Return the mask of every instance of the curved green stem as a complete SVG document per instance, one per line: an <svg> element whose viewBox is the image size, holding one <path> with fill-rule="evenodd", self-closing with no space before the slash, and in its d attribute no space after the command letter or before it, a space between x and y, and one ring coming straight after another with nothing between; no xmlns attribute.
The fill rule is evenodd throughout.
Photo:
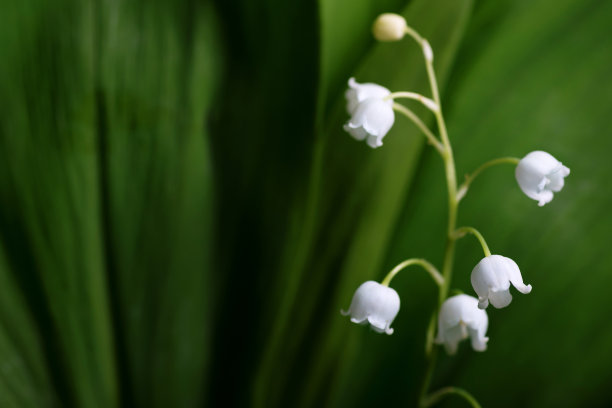
<svg viewBox="0 0 612 408"><path fill-rule="evenodd" d="M383 98L383 100L396 99L403 98L416 100L423 104L427 108L433 112L439 111L439 104L428 98L420 94L412 92L405 92L395 92L390 94Z"/></svg>
<svg viewBox="0 0 612 408"><path fill-rule="evenodd" d="M490 167L501 164L512 164L516 165L520 162L520 158L510 157L504 157L491 160L483 164L470 174L467 174L464 181L458 191L457 200L460 201L465 195L469 187L472 182L481 172Z"/></svg>
<svg viewBox="0 0 612 408"><path fill-rule="evenodd" d="M458 203L465 192L458 191L454 158L452 149L442 111L439 92L433 65L433 54L427 40L410 27L406 27L405 32L409 35L421 46L426 65L427 74L434 102L438 109L434 110L442 146L441 154L444 161L448 195L448 224L442 272L443 284L440 286L438 308L439 309L446 298L450 287L456 243L458 236L456 229ZM419 406L423 408L428 407L436 403L445 395L453 393L460 395L476 408L480 408L478 402L465 390L455 387L447 387L427 396L427 392L433 375L438 348L433 348L435 325L438 310L436 310L432 316L427 332L425 349L426 353L427 364L419 398ZM465 227L458 230L462 233L472 232L480 241L486 254L491 255L481 234L476 230L470 227ZM473 178L485 168L496 163L491 163L485 167L477 170L467 182L465 190Z"/></svg>
<svg viewBox="0 0 612 408"><path fill-rule="evenodd" d="M438 286L443 286L444 280L442 276L436 268L429 262L424 259L413 258L404 261L399 264L390 271L381 283L383 286L388 286L397 273L411 265L418 265L422 267L429 273Z"/></svg>
<svg viewBox="0 0 612 408"><path fill-rule="evenodd" d="M491 256L491 252L484 238L480 232L474 228L465 226L467 227L462 227L457 229L454 234L456 239L462 238L464 236L469 233L475 236L479 241L482 247L485 256Z"/></svg>
<svg viewBox="0 0 612 408"><path fill-rule="evenodd" d="M405 33L411 36L417 43L422 44L424 40L423 37L421 37L419 33L409 26L406 26L405 31Z"/></svg>
<svg viewBox="0 0 612 408"><path fill-rule="evenodd" d="M438 140L433 133L421 120L416 114L406 107L398 103L393 103L393 109L401 113L409 119L423 132L427 139L429 143L437 149L440 154L442 154L444 147Z"/></svg>
<svg viewBox="0 0 612 408"><path fill-rule="evenodd" d="M427 74L434 102L438 106L438 110L434 111L443 149L442 156L444 161L448 195L448 222L442 272L444 283L440 288L438 306L431 319L427 336L425 349L430 352L426 354L427 366L419 397L419 405L423 407L434 370L437 352L437 348L433 348L433 342L434 336L428 332L435 330L435 323L438 310L446 298L448 293L452 276L456 240L454 233L456 227L458 202L457 197L457 183L455 165L453 153L442 111L439 92L434 70L432 58L428 58L426 50L429 46L425 39L410 28L405 31L418 42L422 49L426 65Z"/></svg>
<svg viewBox="0 0 612 408"><path fill-rule="evenodd" d="M443 397L450 394L454 394L459 396L466 400L473 408L481 408L481 406L478 402L470 393L463 389L458 387L444 387L428 396L425 401L423 407L429 407L434 405L440 401Z"/></svg>

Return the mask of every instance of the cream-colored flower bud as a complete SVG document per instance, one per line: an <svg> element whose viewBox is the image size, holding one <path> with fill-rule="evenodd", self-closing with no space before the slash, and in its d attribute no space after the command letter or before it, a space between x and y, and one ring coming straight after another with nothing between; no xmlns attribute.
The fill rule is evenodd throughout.
<svg viewBox="0 0 612 408"><path fill-rule="evenodd" d="M374 23L372 31L375 38L379 41L396 41L400 40L404 37L407 24L405 19L400 15L392 13L384 13L379 16Z"/></svg>

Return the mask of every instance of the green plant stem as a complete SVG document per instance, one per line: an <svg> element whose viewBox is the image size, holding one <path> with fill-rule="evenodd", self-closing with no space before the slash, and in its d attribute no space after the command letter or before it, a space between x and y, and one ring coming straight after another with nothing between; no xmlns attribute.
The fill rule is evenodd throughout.
<svg viewBox="0 0 612 408"><path fill-rule="evenodd" d="M456 226L458 201L457 196L457 185L455 165L453 153L442 111L439 93L432 60L425 58L427 73L434 102L438 105L439 109L434 112L442 143L444 147L442 157L444 162L448 196L448 222L442 272L444 283L440 288L438 306L432 316L426 340L426 359L426 369L419 397L419 406L424 407L427 393L432 378L436 360L437 349L433 348L433 336L429 331L435 328L436 313L447 296L450 285L455 251L455 238L454 233ZM407 31L419 44L422 48L425 40L417 34Z"/></svg>
<svg viewBox="0 0 612 408"><path fill-rule="evenodd" d="M443 154L444 148L442 144L435 136L431 131L421 120L417 115L408 108L398 103L393 103L393 109L398 112L399 112L405 116L413 122L424 134L427 138L428 142L436 148L440 154Z"/></svg>
<svg viewBox="0 0 612 408"><path fill-rule="evenodd" d="M474 408L481 408L481 406L478 402L470 393L463 389L458 387L444 387L433 393L423 402L423 407L429 407L434 405L440 401L444 396L451 394L455 394L463 398Z"/></svg>
<svg viewBox="0 0 612 408"><path fill-rule="evenodd" d="M444 282L443 278L439 271L429 262L424 259L413 258L404 261L399 264L390 271L381 283L383 286L388 286L397 273L411 265L419 265L429 273L438 286L442 286Z"/></svg>
<svg viewBox="0 0 612 408"><path fill-rule="evenodd" d="M427 108L433 112L439 111L439 104L428 98L420 94L412 92L405 92L395 92L390 94L386 96L383 100L396 99L402 98L416 100L423 104Z"/></svg>
<svg viewBox="0 0 612 408"><path fill-rule="evenodd" d="M413 27L407 26L405 28L405 33L409 35L420 45L422 45L424 41L424 38L420 36L421 35L412 28Z"/></svg>
<svg viewBox="0 0 612 408"><path fill-rule="evenodd" d="M469 233L475 236L479 241L482 247L485 256L491 256L491 252L483 236L479 231L472 227L461 227L456 230L454 235L456 239L462 238L464 236Z"/></svg>
<svg viewBox="0 0 612 408"><path fill-rule="evenodd" d="M457 238L468 232L474 234L480 241L487 256L491 254L481 234L476 230L470 227L466 227L456 230L458 203L465 193L470 182L483 170L489 166L515 159L507 158L499 159L486 163L469 176L458 195L456 171L453 153L442 111L438 86L433 65L433 56L428 42L410 27L406 27L405 32L415 40L421 47L425 59L427 74L433 99L433 106L438 109L429 109L434 113L440 135L441 149L438 149L444 161L446 181L448 194L448 222L442 272L443 282L440 286L438 304L436 309L432 315L427 331L425 349L426 353L426 367L418 402L419 408L426 408L437 402L446 394L453 393L460 395L472 404L472 406L480 408L478 402L466 391L456 387L446 387L434 393L428 397L427 394L436 364L437 348L433 347L437 313L448 294L452 277L456 243ZM420 101L427 105L427 98ZM398 95L403 93L391 94Z"/></svg>
<svg viewBox="0 0 612 408"><path fill-rule="evenodd" d="M491 160L486 162L479 167L473 172L465 176L465 180L459 188L457 196L457 200L460 201L465 195L469 187L472 182L481 172L490 167L501 164L512 164L516 165L520 162L520 158L510 157L504 157Z"/></svg>

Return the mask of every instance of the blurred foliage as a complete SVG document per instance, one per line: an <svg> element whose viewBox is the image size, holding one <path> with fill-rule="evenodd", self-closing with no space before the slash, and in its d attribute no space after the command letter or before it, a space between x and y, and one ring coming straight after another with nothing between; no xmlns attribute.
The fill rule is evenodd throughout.
<svg viewBox="0 0 612 408"><path fill-rule="evenodd" d="M481 229L493 251L515 259L535 291L502 310L490 310L489 350L477 354L464 345L456 357L440 357L433 386L456 385L470 390L485 407L546 406L610 406L607 386L612 380L612 329L608 329L608 286L612 285L610 241L612 195L607 178L612 171L609 111L612 100L612 3L595 0L442 0L198 1L2 0L0 8L0 407L185 407L218 406L295 407L367 407L387 404L413 406L423 373L424 332L435 303L435 288L423 272L406 272L393 281L403 301L393 336L382 336L352 324L339 313L362 280L381 279L387 270L406 257L425 257L440 265L447 205L441 161L409 122L399 117L381 149L373 150L344 134L344 90L349 77L399 90L427 91L421 55L412 42L375 44L369 25L380 12L399 12L432 43L459 174L467 173L486 160L500 156L521 156L536 148L549 151L573 170L563 191L542 209L517 189L511 166L491 169L475 182L460 208L459 222ZM477 245L469 239L459 242L453 286L470 294L469 273L481 256ZM449 396L444 406L464 404Z"/></svg>

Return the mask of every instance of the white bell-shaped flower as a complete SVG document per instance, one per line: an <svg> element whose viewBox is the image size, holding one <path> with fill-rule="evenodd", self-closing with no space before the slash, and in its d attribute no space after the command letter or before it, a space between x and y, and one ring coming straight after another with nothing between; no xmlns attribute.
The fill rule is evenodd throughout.
<svg viewBox="0 0 612 408"><path fill-rule="evenodd" d="M509 289L511 283L520 293L527 294L531 292L533 286L524 284L518 265L512 259L499 255L491 255L482 259L474 268L471 275L471 282L474 289L478 296L478 307L483 310L488 306L489 302L496 308L503 308L511 304L512 296Z"/></svg>
<svg viewBox="0 0 612 408"><path fill-rule="evenodd" d="M542 206L549 202L553 199L554 192L558 192L564 187L564 178L570 174L570 170L546 151L533 151L525 156L518 164L516 168L515 175L518 183L521 189L528 197L538 201L538 205Z"/></svg>
<svg viewBox="0 0 612 408"><path fill-rule="evenodd" d="M400 299L396 291L389 287L374 281L366 281L357 289L353 297L348 311L340 311L344 315L350 315L350 320L355 323L360 324L370 324L373 330L380 333L384 332L388 334L392 334L393 330L390 326L399 311L400 305Z"/></svg>
<svg viewBox="0 0 612 408"><path fill-rule="evenodd" d="M395 117L393 109L393 99L383 99L391 93L388 89L376 84L371 83L359 84L353 78L349 78L349 88L345 94L347 101L347 111L351 115L351 119L344 125L344 130L353 136L356 140L365 140L368 145L373 148L382 146L382 140L393 125Z"/></svg>
<svg viewBox="0 0 612 408"><path fill-rule="evenodd" d="M435 342L438 344L443 344L448 354L454 354L456 353L459 342L469 337L474 350L478 351L482 351L486 350L488 340L486 333L488 326L488 317L486 311L482 310L478 308L478 300L471 296L461 294L448 298L442 305L439 313L438 324L438 332Z"/></svg>
<svg viewBox="0 0 612 408"><path fill-rule="evenodd" d="M365 83L361 84L356 82L353 77L348 80L349 89L346 91L345 95L347 102L347 112L352 116L359 104L367 99L372 98L382 99L391 94L390 90L377 84L371 83Z"/></svg>

